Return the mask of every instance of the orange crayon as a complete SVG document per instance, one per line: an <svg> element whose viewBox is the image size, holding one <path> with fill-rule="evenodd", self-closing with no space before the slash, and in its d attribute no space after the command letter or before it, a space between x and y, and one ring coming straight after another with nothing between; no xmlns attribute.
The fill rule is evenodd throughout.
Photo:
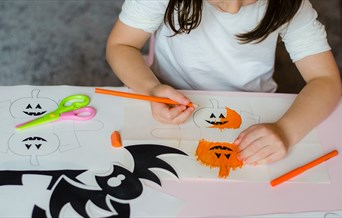
<svg viewBox="0 0 342 218"><path fill-rule="evenodd" d="M270 183L273 187L282 183L304 172L309 169L314 167L329 159L338 155L338 151L336 150L334 150L312 161L285 174L271 181Z"/></svg>
<svg viewBox="0 0 342 218"><path fill-rule="evenodd" d="M99 88L95 88L95 93L104 94L110 95L123 97L136 99L149 101L163 103L175 105L178 105L181 104L168 98L159 97L153 96L149 96L132 93L116 91L112 90L103 89ZM191 103L190 103L186 106L191 107L198 107L198 105Z"/></svg>

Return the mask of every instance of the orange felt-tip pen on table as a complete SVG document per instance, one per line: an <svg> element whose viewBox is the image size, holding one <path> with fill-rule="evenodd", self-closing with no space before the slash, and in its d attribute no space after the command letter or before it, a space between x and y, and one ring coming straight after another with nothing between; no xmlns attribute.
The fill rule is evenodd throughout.
<svg viewBox="0 0 342 218"><path fill-rule="evenodd" d="M338 155L338 151L336 150L334 150L312 161L285 174L275 179L270 182L271 186L276 186L304 172L309 169L314 167L324 162L325 161L329 160L329 159Z"/></svg>
<svg viewBox="0 0 342 218"><path fill-rule="evenodd" d="M136 99L149 101L162 103L174 105L178 105L181 103L172 100L168 98L158 97L154 96L150 96L132 93L117 91L105 89L97 88L95 88L95 93L104 94L110 95L123 97ZM197 107L199 106L190 102L190 103L186 105L189 107Z"/></svg>

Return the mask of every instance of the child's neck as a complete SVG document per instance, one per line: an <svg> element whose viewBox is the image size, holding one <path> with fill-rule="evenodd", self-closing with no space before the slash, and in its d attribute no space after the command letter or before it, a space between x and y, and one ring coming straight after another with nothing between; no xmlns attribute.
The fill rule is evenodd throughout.
<svg viewBox="0 0 342 218"><path fill-rule="evenodd" d="M235 14L239 12L242 6L244 6L252 4L256 2L258 0L208 0L209 3L213 5L216 9L222 12L226 12L228 13Z"/></svg>

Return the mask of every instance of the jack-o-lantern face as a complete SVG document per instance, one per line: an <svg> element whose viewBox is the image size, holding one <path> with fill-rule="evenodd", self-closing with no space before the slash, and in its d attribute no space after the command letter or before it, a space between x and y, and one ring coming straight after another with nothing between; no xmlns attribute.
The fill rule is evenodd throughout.
<svg viewBox="0 0 342 218"><path fill-rule="evenodd" d="M46 110L42 111L42 106L41 108L40 104L37 104L34 108L37 111L29 111L33 109L33 106L32 108L31 104L28 104L25 111L22 112L30 116L39 116L45 114L47 111Z"/></svg>
<svg viewBox="0 0 342 218"><path fill-rule="evenodd" d="M32 150L39 150L43 144L47 142L48 141L43 138L39 137L30 137L26 138L22 141L27 149L28 151L29 149L32 153Z"/></svg>
<svg viewBox="0 0 342 218"><path fill-rule="evenodd" d="M194 113L194 121L196 125L200 127L213 128L217 128L221 130L226 129L235 129L239 128L242 122L241 116L235 111L227 107L223 108L219 108L218 106L218 102L213 100L211 100L211 102L213 106L212 108L206 107L208 108L202 108L198 110ZM217 104L214 106L215 102Z"/></svg>
<svg viewBox="0 0 342 218"><path fill-rule="evenodd" d="M196 152L197 160L201 163L207 166L212 167L220 167L218 178L226 178L229 174L231 169L235 170L238 167L242 167L243 163L237 158L238 149L236 145L231 143L223 142L211 142L203 139L199 141L199 143Z"/></svg>
<svg viewBox="0 0 342 218"><path fill-rule="evenodd" d="M11 106L10 111L13 117L16 118L23 118L30 117L32 120L31 116L36 117L43 115L49 111L51 111L57 108L57 103L51 99L47 98L39 97L38 98L39 92L41 90L35 89L31 91L31 97L29 97L21 98L13 102Z"/></svg>
<svg viewBox="0 0 342 218"><path fill-rule="evenodd" d="M45 134L38 134L33 135L32 133L23 133L19 134L13 134L9 140L9 149L14 153L20 156L30 156L30 161L32 165L39 165L37 158L37 156L44 156L53 153L58 149L60 145L58 137L54 134L45 133Z"/></svg>
<svg viewBox="0 0 342 218"><path fill-rule="evenodd" d="M208 123L214 126L218 126L226 124L229 121L225 120L223 119L226 119L225 114L224 116L221 112L220 114L217 118L213 112L210 116L210 120L204 120ZM218 118L220 121L217 121ZM221 121L222 119L224 121Z"/></svg>

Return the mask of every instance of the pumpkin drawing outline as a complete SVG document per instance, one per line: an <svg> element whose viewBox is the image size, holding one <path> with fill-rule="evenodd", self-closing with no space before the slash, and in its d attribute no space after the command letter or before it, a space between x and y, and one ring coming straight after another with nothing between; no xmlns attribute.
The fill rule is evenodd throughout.
<svg viewBox="0 0 342 218"><path fill-rule="evenodd" d="M193 115L193 120L196 126L200 128L217 128L221 130L222 131L225 129L239 129L242 123L242 119L239 113L238 113L234 110L229 108L229 107L220 108L219 105L218 101L214 99L210 100L212 107L203 107L197 110Z"/></svg>

